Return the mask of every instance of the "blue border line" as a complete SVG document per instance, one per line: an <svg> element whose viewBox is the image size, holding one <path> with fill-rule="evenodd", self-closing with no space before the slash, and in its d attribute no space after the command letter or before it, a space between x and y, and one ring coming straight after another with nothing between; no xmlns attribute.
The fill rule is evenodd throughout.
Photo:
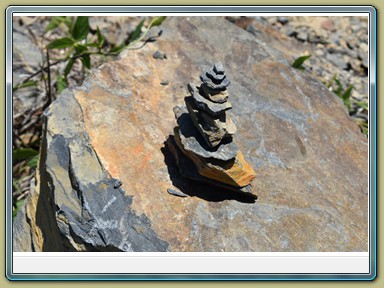
<svg viewBox="0 0 384 288"><path fill-rule="evenodd" d="M373 72L374 73L373 78L374 76L372 87L373 93L373 102L374 110L371 106L369 111L373 111L373 122L370 118L370 123L374 122L373 128L369 132L373 137L372 146L373 144L373 159L374 163L373 180L372 178L373 186L373 202L371 207L373 211L372 227L374 228L373 239L374 252L372 258L374 258L373 267L371 273L373 275L372 280L377 277L377 213L377 156L377 86L377 46L378 46L377 39L377 10L373 8L373 26L371 31L371 35L374 34L374 39L371 39L371 47L370 55L372 55L372 51L374 56L370 64L370 67L374 67ZM371 132L374 128L374 133ZM371 89L371 82L370 84L369 84Z"/></svg>

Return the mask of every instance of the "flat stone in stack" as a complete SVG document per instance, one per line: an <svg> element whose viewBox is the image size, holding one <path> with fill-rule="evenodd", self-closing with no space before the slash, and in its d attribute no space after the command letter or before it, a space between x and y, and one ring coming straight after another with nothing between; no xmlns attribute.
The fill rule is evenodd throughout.
<svg viewBox="0 0 384 288"><path fill-rule="evenodd" d="M192 84L188 84L188 90L192 95L185 97L186 108L179 106L174 107L174 111L178 126L174 129L175 139L174 139L178 149L174 149L174 154L179 150L190 160L192 161L198 173L202 178L197 177L196 173L192 174L187 174L187 167L180 167L189 161L178 161L179 169L188 177L208 182L220 186L226 186L229 188L249 192L248 186L255 176L255 173L250 165L245 161L243 156L234 142L232 136L236 131L236 126L226 112L233 108L228 99L229 94L226 88L230 83L226 75L222 63L217 63L204 74L200 76L202 83L200 87ZM180 155L174 156L179 160ZM240 189L246 187L248 189Z"/></svg>

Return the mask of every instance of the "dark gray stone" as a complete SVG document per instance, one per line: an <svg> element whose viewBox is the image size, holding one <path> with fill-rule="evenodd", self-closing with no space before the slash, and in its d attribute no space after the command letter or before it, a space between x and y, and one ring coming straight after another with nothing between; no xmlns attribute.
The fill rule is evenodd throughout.
<svg viewBox="0 0 384 288"><path fill-rule="evenodd" d="M121 186L122 186L122 182L121 181L116 179L114 182L114 188L116 189Z"/></svg>
<svg viewBox="0 0 384 288"><path fill-rule="evenodd" d="M212 148L208 146L206 142L195 126L192 120L184 107L176 106L174 109L175 114L179 128L180 140L183 146L184 150L189 151L201 157L206 159L211 158L224 161L228 161L235 158L238 152L238 148L236 144L230 138L226 143L223 139L223 143L217 147Z"/></svg>
<svg viewBox="0 0 384 288"><path fill-rule="evenodd" d="M210 78L203 74L203 75L200 76L201 81L207 85L209 87L213 89L220 90L225 88L229 86L230 84L230 80L229 82L228 78L224 78L222 82L219 84L215 84Z"/></svg>
<svg viewBox="0 0 384 288"><path fill-rule="evenodd" d="M167 58L166 54L159 51L157 51L153 54L153 58L163 60L163 59L167 59Z"/></svg>
<svg viewBox="0 0 384 288"><path fill-rule="evenodd" d="M215 73L220 74L225 74L225 72L223 64L221 62L217 62L216 64L215 62L213 69Z"/></svg>
<svg viewBox="0 0 384 288"><path fill-rule="evenodd" d="M196 107L195 103L191 96L185 98L185 103L189 114L195 126L203 137L206 142L210 147L214 147L219 144L226 134L226 132L224 128L225 122L220 122L220 118L214 119L209 119L212 121L205 121L202 117L203 111L199 112ZM222 114L221 118L225 118L225 114Z"/></svg>
<svg viewBox="0 0 384 288"><path fill-rule="evenodd" d="M280 23L284 25L288 23L289 21L289 19L287 17L283 16L279 16L278 18L277 16L277 21Z"/></svg>
<svg viewBox="0 0 384 288"><path fill-rule="evenodd" d="M220 82L227 76L224 74L217 74L214 70L213 68L210 68L206 73L207 76L216 84L222 83Z"/></svg>
<svg viewBox="0 0 384 288"><path fill-rule="evenodd" d="M195 102L198 109L201 109L205 111L213 116L218 116L226 111L231 109L232 107L231 102L227 101L223 103L215 103L202 96L202 93L193 84L189 84L188 89L192 96Z"/></svg>

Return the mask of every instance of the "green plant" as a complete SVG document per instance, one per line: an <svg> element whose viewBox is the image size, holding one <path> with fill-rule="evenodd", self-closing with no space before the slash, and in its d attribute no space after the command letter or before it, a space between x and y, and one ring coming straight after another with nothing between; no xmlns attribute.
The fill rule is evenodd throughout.
<svg viewBox="0 0 384 288"><path fill-rule="evenodd" d="M336 74L335 74L331 80L327 83L323 83L327 86L327 88L335 93L338 97L342 99L344 104L348 109L349 113L350 112L352 111L351 98L351 94L353 89L353 85L351 85L346 89L344 91L344 87L343 85Z"/></svg>
<svg viewBox="0 0 384 288"><path fill-rule="evenodd" d="M355 110L354 106L356 106L363 109L364 113L368 111L368 103L364 101L355 101L351 96L354 86L350 84L346 90L337 75L335 74L331 80L324 84L326 85L328 89L332 91L340 98L341 98L344 104L347 108L350 115L354 114ZM353 118L359 126L363 134L368 135L368 123L365 119L357 118Z"/></svg>
<svg viewBox="0 0 384 288"><path fill-rule="evenodd" d="M142 31L146 19L142 19L133 32L129 36L127 41L115 47L108 49L104 48L106 42L105 38L101 33L97 26L96 37L92 37L88 16L78 16L77 18L69 16L56 16L51 19L44 32L59 28L65 32L65 37L54 40L44 47L47 49L47 65L28 77L21 83L13 87L14 91L21 88L36 85L37 81L30 80L45 71L48 75L48 82L47 87L50 88L50 67L66 61L63 75L59 74L56 76L57 90L59 94L68 84L67 78L73 67L76 59L81 59L83 75L86 70L91 68L91 55L106 56L111 56L118 55L122 50L129 49L138 42L142 41L152 27L161 25L166 18L166 16L153 17L143 33ZM63 49L66 51L64 58L58 59L51 63L49 59L49 49Z"/></svg>
<svg viewBox="0 0 384 288"><path fill-rule="evenodd" d="M15 218L24 201L24 197L23 199L18 200L14 203L13 208L12 214L12 218Z"/></svg>
<svg viewBox="0 0 384 288"><path fill-rule="evenodd" d="M348 111L351 111L351 100L350 98L353 87L353 85L350 85L345 91L342 84L338 78L334 77L334 81L335 81L337 85L337 89L333 91L338 97L342 99L344 104L348 109Z"/></svg>
<svg viewBox="0 0 384 288"><path fill-rule="evenodd" d="M368 122L364 120L366 119L356 118L355 119L356 123L359 125L360 129L363 134L368 135L369 130L368 123Z"/></svg>
<svg viewBox="0 0 384 288"><path fill-rule="evenodd" d="M19 163L19 162L30 159L38 155L40 153L36 150L31 148L17 148L12 151L12 156L13 164Z"/></svg>
<svg viewBox="0 0 384 288"><path fill-rule="evenodd" d="M30 81L23 82L19 84L14 86L13 88L13 92L18 90L19 89L27 87L37 86L37 82L39 81L32 80L28 80Z"/></svg>
<svg viewBox="0 0 384 288"><path fill-rule="evenodd" d="M291 66L294 68L301 70L302 70L306 69L303 67L304 62L310 58L312 56L310 55L306 55L304 56L298 57L292 64Z"/></svg>
<svg viewBox="0 0 384 288"><path fill-rule="evenodd" d="M166 16L160 16L153 19L152 19L145 31L142 34L142 29L145 19L142 20L131 34L128 39L127 43L123 43L111 49L111 50L108 52L117 54L118 53L125 49L131 48L132 46L141 41L142 41L147 34L149 30L153 27L161 25L162 23L166 18Z"/></svg>
<svg viewBox="0 0 384 288"><path fill-rule="evenodd" d="M116 55L123 50L133 46L135 44L143 39L151 27L160 25L167 17L163 16L153 18L144 32L144 33L141 32L145 21L143 18L128 38L128 44L124 43L107 51L102 50L105 42L105 38L101 33L98 26L96 32L97 36L94 41L90 41L90 33L89 20L87 16L78 16L74 22L68 17L53 18L47 27L47 31L55 28L63 22L67 27L67 36L59 39L54 40L45 47L48 49L67 49L67 55L63 60L68 62L64 70L64 75L58 75L56 79L58 84L58 91L61 92L67 85L67 77L75 62L75 59L79 58L82 62L83 68L90 69L91 67L91 55Z"/></svg>

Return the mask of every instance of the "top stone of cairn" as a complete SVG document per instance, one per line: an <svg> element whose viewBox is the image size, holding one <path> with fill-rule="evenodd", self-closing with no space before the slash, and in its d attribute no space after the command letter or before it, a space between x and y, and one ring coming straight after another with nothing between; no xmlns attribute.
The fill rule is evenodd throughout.
<svg viewBox="0 0 384 288"><path fill-rule="evenodd" d="M213 68L210 68L206 73L201 75L200 78L203 83L209 88L213 90L225 90L226 87L229 86L230 82L226 76L225 73L224 68L221 62L219 62L214 64Z"/></svg>

